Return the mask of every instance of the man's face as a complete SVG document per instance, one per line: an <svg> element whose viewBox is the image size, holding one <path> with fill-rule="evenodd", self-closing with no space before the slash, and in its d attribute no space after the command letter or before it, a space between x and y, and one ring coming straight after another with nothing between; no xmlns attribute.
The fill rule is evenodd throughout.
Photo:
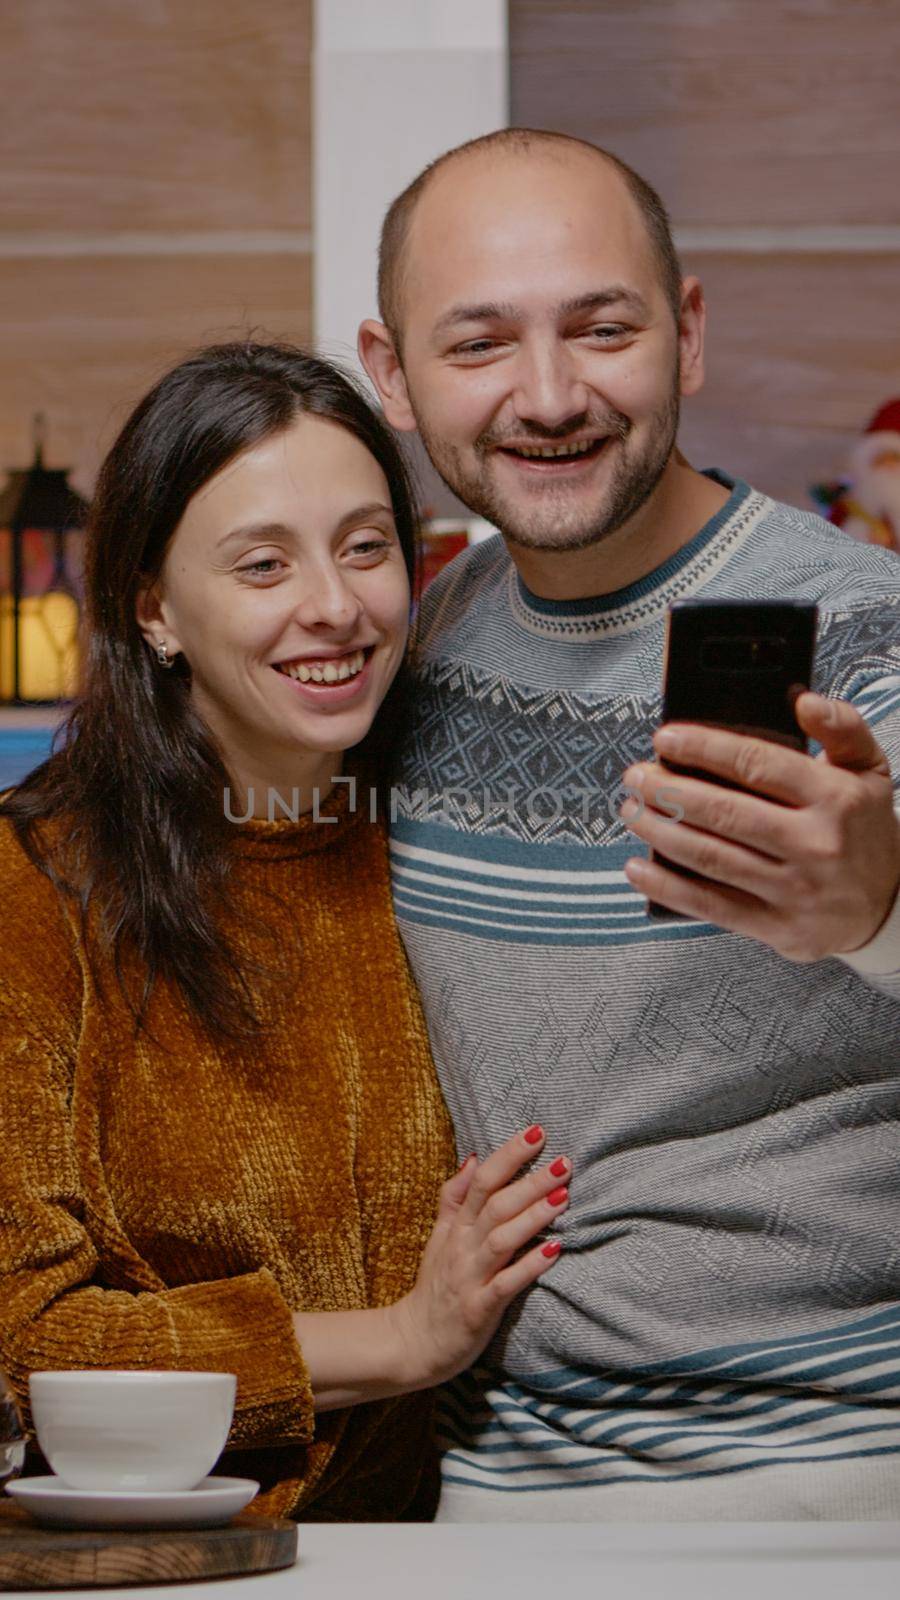
<svg viewBox="0 0 900 1600"><path fill-rule="evenodd" d="M575 550L597 543L626 523L651 495L675 446L681 387L678 333L639 210L613 167L586 154L472 157L451 163L427 188L413 217L404 263L402 364L409 404L431 459L446 483L469 507L499 527L511 542L533 549Z"/></svg>

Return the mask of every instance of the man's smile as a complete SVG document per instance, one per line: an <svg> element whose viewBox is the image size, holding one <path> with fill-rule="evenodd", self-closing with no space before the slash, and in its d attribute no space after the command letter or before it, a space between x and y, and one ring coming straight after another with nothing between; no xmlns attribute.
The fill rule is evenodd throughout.
<svg viewBox="0 0 900 1600"><path fill-rule="evenodd" d="M585 469L600 459L611 440L610 435L585 440L553 443L505 443L494 447L493 453L508 460L519 470L530 476L558 478L583 475Z"/></svg>
<svg viewBox="0 0 900 1600"><path fill-rule="evenodd" d="M537 458L552 459L582 455L592 450L604 441L593 438L584 440L557 444L528 444L506 443L499 447L505 451L529 458Z"/></svg>

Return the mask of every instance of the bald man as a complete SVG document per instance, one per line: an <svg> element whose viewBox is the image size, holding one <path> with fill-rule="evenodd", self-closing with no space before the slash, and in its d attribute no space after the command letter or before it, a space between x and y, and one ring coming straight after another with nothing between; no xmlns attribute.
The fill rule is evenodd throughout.
<svg viewBox="0 0 900 1600"><path fill-rule="evenodd" d="M443 1402L444 1519L894 1517L900 1512L900 1059L900 836L891 775L900 765L900 568L891 554L852 543L814 516L775 502L721 471L697 472L676 447L680 403L702 386L705 309L699 280L681 275L660 197L615 157L561 136L509 129L453 151L431 167L390 207L381 244L378 319L363 323L359 350L392 424L419 433L445 482L502 534L460 556L423 601L416 710L400 769L392 842L396 911L426 1007L435 1057L462 1149L485 1153L525 1121L542 1124L569 1195L557 1264L516 1306L477 1369L457 1380ZM658 728L665 611L674 598L799 598L819 604L817 689L797 702L815 756L706 728ZM730 781L736 788L665 772L660 756ZM688 878L635 852L635 837L696 874ZM646 916L647 896L678 914L664 923ZM495 1253L510 1248L498 1210Z"/></svg>

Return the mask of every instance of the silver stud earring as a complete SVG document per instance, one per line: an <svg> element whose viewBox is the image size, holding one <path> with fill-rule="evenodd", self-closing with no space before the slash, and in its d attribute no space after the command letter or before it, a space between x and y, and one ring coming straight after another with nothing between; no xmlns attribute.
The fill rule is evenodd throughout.
<svg viewBox="0 0 900 1600"><path fill-rule="evenodd" d="M160 666L165 669L171 669L174 665L174 661L168 660L167 646L164 640L157 647L157 660Z"/></svg>

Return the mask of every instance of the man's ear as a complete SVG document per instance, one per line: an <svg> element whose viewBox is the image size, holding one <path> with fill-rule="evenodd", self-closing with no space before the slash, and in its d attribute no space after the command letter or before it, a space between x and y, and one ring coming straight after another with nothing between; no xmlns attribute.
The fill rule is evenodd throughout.
<svg viewBox="0 0 900 1600"><path fill-rule="evenodd" d="M143 637L155 654L160 644L164 643L171 659L181 651L181 646L171 622L170 610L164 599L161 582L157 579L144 581L138 589L135 605L136 620Z"/></svg>
<svg viewBox="0 0 900 1600"><path fill-rule="evenodd" d="M702 387L705 378L704 353L706 310L702 286L698 278L691 276L683 279L679 336L680 366L680 391L683 397L693 395Z"/></svg>
<svg viewBox="0 0 900 1600"><path fill-rule="evenodd" d="M358 351L360 359L379 396L385 416L391 425L400 431L415 431L416 421L410 404L405 377L390 332L384 324L374 319L368 319L360 325L358 337Z"/></svg>

